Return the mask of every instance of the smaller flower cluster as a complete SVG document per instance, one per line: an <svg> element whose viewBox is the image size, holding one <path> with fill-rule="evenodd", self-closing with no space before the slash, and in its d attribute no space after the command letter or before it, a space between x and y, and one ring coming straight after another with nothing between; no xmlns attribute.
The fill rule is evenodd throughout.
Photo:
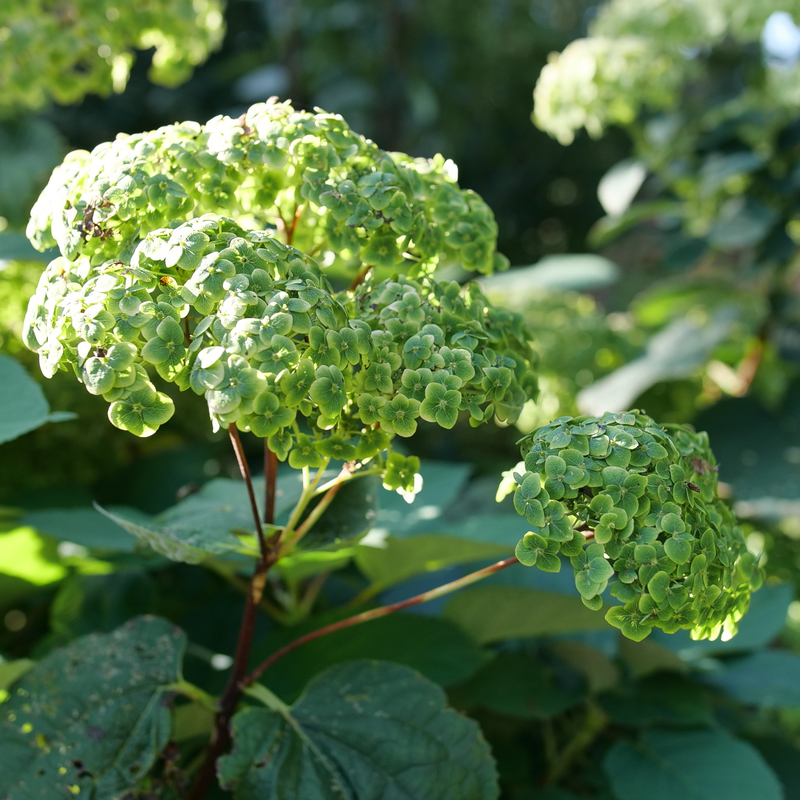
<svg viewBox="0 0 800 800"><path fill-rule="evenodd" d="M152 232L138 246L128 264L114 260L94 268L86 257L72 263L60 257L49 265L29 306L25 327L26 344L39 352L42 371L47 376L70 364L91 393L101 395L110 403L110 422L141 437L152 434L173 412L173 402L150 382L149 369L166 381L204 396L215 425L232 425L266 439L273 452L296 468L319 466L324 458L367 459L387 448L393 435L411 436L419 418L452 429L460 411L468 411L474 425L495 417L512 423L536 388L532 355L520 316L491 306L475 284L463 291L459 285L397 278L336 296L312 259L272 238L269 232L246 232L231 220L208 215L181 225Z"/></svg>
<svg viewBox="0 0 800 800"><path fill-rule="evenodd" d="M389 154L349 128L341 115L295 111L289 103L271 102L254 106L238 119L218 115L203 126L189 121L101 144L91 152L74 151L54 173L32 211L27 235L38 248L56 245L70 261L84 254L96 265L113 258L129 258L145 233L207 213L225 214L247 228L277 227L286 240L306 253L321 253L327 266L335 263L354 274L365 265L421 274L432 271L442 256L468 269L487 273L507 267L508 261L494 250L498 228L491 210L476 193L458 188L455 165L443 158L413 159L400 153Z"/></svg>
<svg viewBox="0 0 800 800"><path fill-rule="evenodd" d="M560 554L570 558L578 591L587 607L598 610L604 605L601 597L613 578L609 593L625 605L612 607L605 617L628 638L641 641L655 626L669 632L687 627L695 638L731 637L748 606L751 592L760 585L761 573L729 508L717 496L717 467L705 433L697 433L685 427L662 428L642 412L634 412L593 417L561 417L522 439L526 472L515 475L514 507L533 527L517 545L516 555L523 564L554 572L561 568Z"/></svg>
<svg viewBox="0 0 800 800"><path fill-rule="evenodd" d="M63 104L74 103L90 93L103 95L124 90L136 51L154 48L150 77L154 82L174 87L189 78L192 70L221 42L224 30L221 2L217 0L150 0L146 3L133 4L108 0L72 0L68 3L54 3L43 0L4 0L0 9L0 106L39 108L52 98Z"/></svg>

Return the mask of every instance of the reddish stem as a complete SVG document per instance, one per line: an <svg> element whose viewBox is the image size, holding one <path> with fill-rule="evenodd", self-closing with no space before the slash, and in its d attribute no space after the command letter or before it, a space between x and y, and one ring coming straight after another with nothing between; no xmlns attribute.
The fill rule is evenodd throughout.
<svg viewBox="0 0 800 800"><path fill-rule="evenodd" d="M268 668L286 655L308 642L345 628L385 616L448 594L518 563L518 559L514 556L432 590L390 605L366 611L314 631L301 637L278 650L266 659L248 676L243 681L243 686L249 686L259 679Z"/></svg>
<svg viewBox="0 0 800 800"><path fill-rule="evenodd" d="M366 265L355 277L348 289L348 291L354 291L364 280L372 268L372 265Z"/></svg>
<svg viewBox="0 0 800 800"><path fill-rule="evenodd" d="M267 553L267 546L264 537L263 528L253 486L249 467L247 463L239 434L234 423L227 426L240 471L246 485L247 489L259 544L262 562L266 557Z"/></svg>

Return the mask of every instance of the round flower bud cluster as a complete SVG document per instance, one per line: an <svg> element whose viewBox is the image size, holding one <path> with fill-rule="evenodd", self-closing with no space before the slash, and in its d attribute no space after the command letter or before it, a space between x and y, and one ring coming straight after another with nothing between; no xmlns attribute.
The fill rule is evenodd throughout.
<svg viewBox="0 0 800 800"><path fill-rule="evenodd" d="M411 436L419 418L452 428L460 410L467 410L476 424L493 416L513 422L535 387L531 354L519 315L492 308L475 285L462 292L458 284L439 284L429 278L389 280L337 298L312 258L273 239L270 232L246 232L230 219L206 215L179 226L153 231L138 244L128 264L116 259L94 267L86 256L72 263L61 257L49 265L30 304L25 325L26 344L39 352L42 371L48 376L70 364L91 393L101 395L110 403L109 418L114 425L143 437L152 433L172 414L172 401L153 387L148 374L153 369L162 379L205 396L214 424L231 425L268 439L270 449L294 467L319 466L326 457L347 460L370 458L387 447L392 435Z"/></svg>
<svg viewBox="0 0 800 800"><path fill-rule="evenodd" d="M56 245L70 261L86 255L94 266L115 258L130 258L144 233L207 213L226 214L247 229L276 228L285 240L304 252L317 254L327 267L337 262L353 274L364 266L381 267L416 275L431 272L443 256L467 269L488 273L508 264L495 250L497 227L491 210L474 192L458 189L455 165L439 156L430 160L387 153L351 130L340 115L295 111L288 102L257 104L237 119L219 115L204 125L187 122L101 144L91 152L74 151L55 172L33 209L27 235L40 249Z"/></svg>
<svg viewBox="0 0 800 800"><path fill-rule="evenodd" d="M586 606L597 611L604 605L601 597L612 579L610 594L625 605L610 608L605 618L628 638L641 641L656 627L670 633L685 627L696 638L731 637L748 606L751 592L760 586L761 574L754 556L747 551L742 533L728 507L717 496L717 467L705 433L696 433L687 427L671 426L669 432L639 411L594 417L561 417L522 439L526 472L515 475L514 507L532 526L515 550L521 563L554 572L561 568L560 554L568 557L575 572L575 584Z"/></svg>
<svg viewBox="0 0 800 800"><path fill-rule="evenodd" d="M189 78L194 67L206 59L210 51L220 44L224 31L220 0L152 0L137 4L107 0L72 0L68 3L53 3L46 0L3 0L0 10L0 107L39 108L52 98L63 104L75 103L89 93L104 95L125 89L136 50L154 49L149 78L155 82L167 86L176 86Z"/></svg>

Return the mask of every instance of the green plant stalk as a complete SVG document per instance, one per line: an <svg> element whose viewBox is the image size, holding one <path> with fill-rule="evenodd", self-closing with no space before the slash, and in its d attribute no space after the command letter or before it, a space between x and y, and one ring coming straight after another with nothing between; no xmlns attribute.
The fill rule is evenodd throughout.
<svg viewBox="0 0 800 800"><path fill-rule="evenodd" d="M598 706L590 702L587 707L586 715L582 725L574 736L557 757L550 770L546 780L546 784L555 784L560 780L578 756L589 746L608 723L608 718Z"/></svg>
<svg viewBox="0 0 800 800"><path fill-rule="evenodd" d="M246 673L248 660L251 651L258 611L261 603L269 569L278 559L276 548L267 543L264 537L263 528L249 468L247 464L239 435L235 425L229 425L229 434L242 477L247 487L255 528L259 539L260 553L253 576L247 589L245 606L242 617L230 676L216 707L218 712L205 760L189 796L189 800L203 800L215 778L217 758L230 748L230 721L241 698L241 683Z"/></svg>
<svg viewBox="0 0 800 800"><path fill-rule="evenodd" d="M189 698L197 702L205 708L212 711L217 711L216 699L212 696L197 686L184 680L181 680L176 682L165 685L161 687L163 690L177 693Z"/></svg>
<svg viewBox="0 0 800 800"><path fill-rule="evenodd" d="M319 468L315 477L307 487L304 486L303 491L284 529L283 534L284 538L293 532L303 512L314 495L318 484L322 476L330 461L327 457Z"/></svg>
<svg viewBox="0 0 800 800"><path fill-rule="evenodd" d="M319 519L328 507L347 478L343 469L343 477L332 485L325 493L320 501L300 526L286 538L280 548L278 556L280 558L292 549ZM287 537L287 531L284 531L284 537Z"/></svg>
<svg viewBox="0 0 800 800"><path fill-rule="evenodd" d="M421 604L456 591L479 581L502 570L519 563L515 555L461 578L410 598L390 605L369 610L324 627L303 636L281 648L266 659L248 676L243 681L243 686L248 687L253 685L269 667L289 653L308 642L345 628L383 617L401 610Z"/></svg>

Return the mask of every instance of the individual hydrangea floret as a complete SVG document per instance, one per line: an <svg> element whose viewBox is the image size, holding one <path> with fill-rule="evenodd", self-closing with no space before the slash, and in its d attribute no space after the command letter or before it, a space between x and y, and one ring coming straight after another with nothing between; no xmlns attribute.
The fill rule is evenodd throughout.
<svg viewBox="0 0 800 800"><path fill-rule="evenodd" d="M589 609L600 610L606 590L624 605L611 607L605 618L628 638L641 641L656 627L671 632L686 627L694 638L731 638L762 579L755 557L746 549L743 534L729 508L717 495L717 467L705 433L696 433L687 426L660 426L640 411L601 417L561 417L523 438L524 471L514 472L514 506L532 527L515 548L520 563L553 572L561 568L560 554L570 559L579 593Z"/></svg>

